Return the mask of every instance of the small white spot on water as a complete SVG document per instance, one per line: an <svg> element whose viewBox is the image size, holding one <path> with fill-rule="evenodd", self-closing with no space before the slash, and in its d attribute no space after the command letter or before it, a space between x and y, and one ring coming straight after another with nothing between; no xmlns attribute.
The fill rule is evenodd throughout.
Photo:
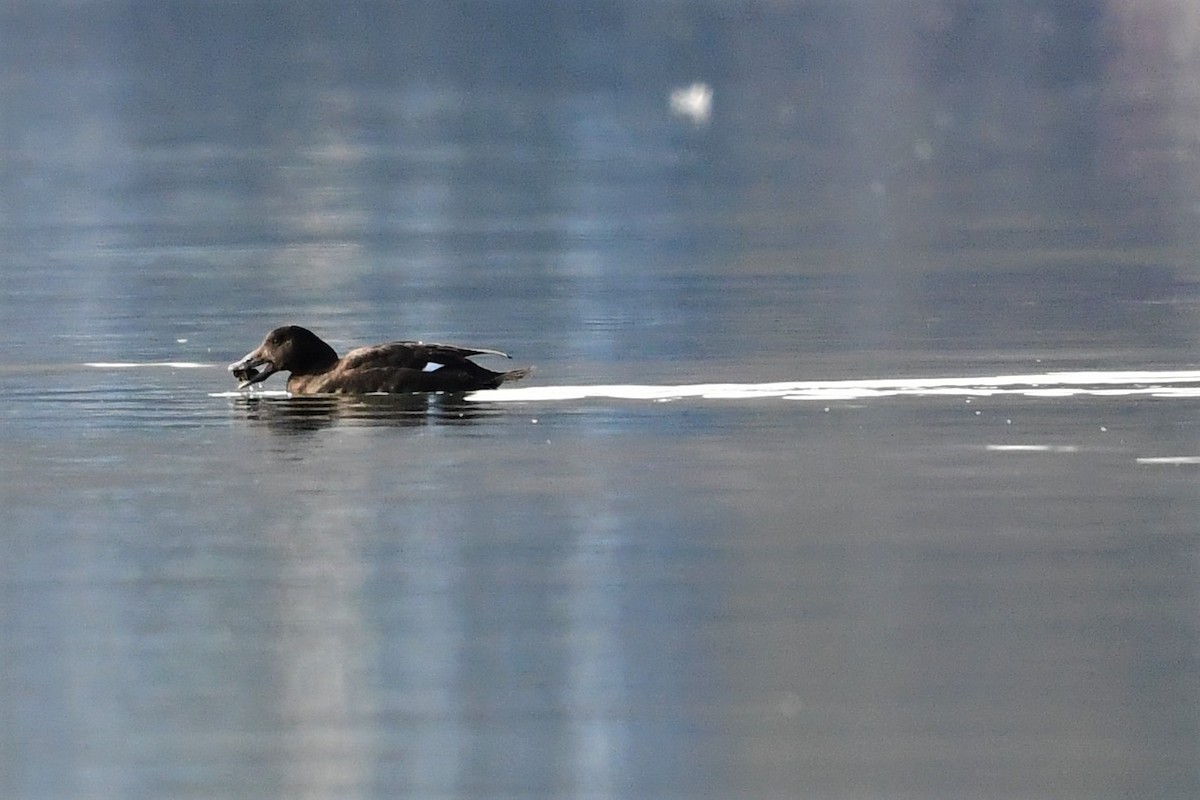
<svg viewBox="0 0 1200 800"><path fill-rule="evenodd" d="M669 95L668 104L672 114L688 119L695 124L700 125L707 123L711 117L712 107L713 90L711 86L702 82L696 82L691 85L673 90Z"/></svg>

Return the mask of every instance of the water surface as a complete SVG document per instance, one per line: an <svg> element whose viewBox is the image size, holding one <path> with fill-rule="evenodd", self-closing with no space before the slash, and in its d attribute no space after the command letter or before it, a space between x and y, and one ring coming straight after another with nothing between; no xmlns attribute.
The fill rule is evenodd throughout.
<svg viewBox="0 0 1200 800"><path fill-rule="evenodd" d="M542 3L352 4L17 3L0 12L0 510L0 795L13 798L430 797L1190 798L1197 796L1200 423L1196 57L1186 2L1114 2L966 7L951 3L595 4L568 11ZM524 383L465 397L287 398L280 377L242 394L224 368L285 321L308 325L338 348L408 337L500 348L538 371ZM672 113L670 94L699 80L714 92L708 116Z"/></svg>

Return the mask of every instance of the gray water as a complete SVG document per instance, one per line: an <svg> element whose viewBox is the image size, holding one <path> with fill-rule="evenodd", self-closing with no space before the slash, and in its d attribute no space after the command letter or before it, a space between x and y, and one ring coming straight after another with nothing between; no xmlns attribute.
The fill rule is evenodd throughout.
<svg viewBox="0 0 1200 800"><path fill-rule="evenodd" d="M1200 794L1200 371L1200 141L1200 40L1189 2L1102 3L475 3L13 3L0 10L0 789L5 798L668 798L1191 798ZM283 321L308 325L338 348L408 337L502 348L537 372L511 390L456 397L287 398L280 378L242 394L224 368ZM672 111L670 94L700 81L713 90L710 113Z"/></svg>

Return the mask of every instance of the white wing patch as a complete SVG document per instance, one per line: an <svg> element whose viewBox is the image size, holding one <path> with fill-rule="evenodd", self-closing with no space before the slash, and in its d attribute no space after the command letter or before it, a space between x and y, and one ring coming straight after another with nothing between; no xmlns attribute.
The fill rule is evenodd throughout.
<svg viewBox="0 0 1200 800"><path fill-rule="evenodd" d="M422 372L433 372L443 367L443 364L430 361L422 368Z"/></svg>

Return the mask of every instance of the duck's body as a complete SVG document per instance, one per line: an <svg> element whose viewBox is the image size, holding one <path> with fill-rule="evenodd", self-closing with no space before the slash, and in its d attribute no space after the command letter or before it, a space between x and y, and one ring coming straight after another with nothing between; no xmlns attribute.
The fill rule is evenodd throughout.
<svg viewBox="0 0 1200 800"><path fill-rule="evenodd" d="M286 389L293 394L349 394L439 392L458 393L497 387L503 383L525 377L530 369L495 372L472 362L469 357L480 355L509 356L501 351L412 341L401 341L358 348L339 358L336 351L312 332L299 326L284 326L271 331L260 346L228 367L243 389L280 371L291 372Z"/></svg>

